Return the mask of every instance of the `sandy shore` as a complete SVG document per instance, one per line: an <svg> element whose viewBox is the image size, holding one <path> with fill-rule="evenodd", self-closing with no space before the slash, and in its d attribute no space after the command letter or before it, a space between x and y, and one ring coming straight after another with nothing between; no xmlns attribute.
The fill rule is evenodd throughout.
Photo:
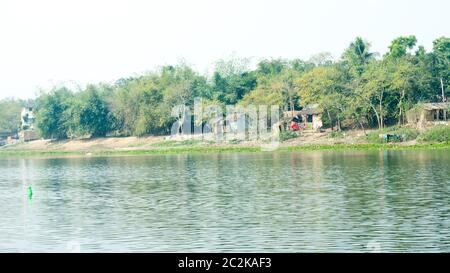
<svg viewBox="0 0 450 273"><path fill-rule="evenodd" d="M38 140L10 145L0 148L0 151L53 151L76 152L119 151L148 150L183 146L234 147L259 147L262 142L254 141L223 141L219 142L211 141L203 141L187 137L173 138L166 136L149 136L145 137L113 137L89 139L65 140L54 141L50 140ZM322 145L345 144L352 144L365 143L359 139L365 134L361 131L349 131L339 138L331 138L328 132L317 133L313 132L304 132L298 137L287 140L281 143L280 146L287 147L305 145Z"/></svg>

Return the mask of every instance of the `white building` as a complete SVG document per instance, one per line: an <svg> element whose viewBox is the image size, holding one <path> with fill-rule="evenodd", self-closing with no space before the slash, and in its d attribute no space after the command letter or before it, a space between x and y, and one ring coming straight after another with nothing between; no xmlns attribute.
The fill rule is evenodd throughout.
<svg viewBox="0 0 450 273"><path fill-rule="evenodd" d="M33 113L33 108L31 107L25 107L22 109L21 116L21 126L22 130L34 129L35 117Z"/></svg>

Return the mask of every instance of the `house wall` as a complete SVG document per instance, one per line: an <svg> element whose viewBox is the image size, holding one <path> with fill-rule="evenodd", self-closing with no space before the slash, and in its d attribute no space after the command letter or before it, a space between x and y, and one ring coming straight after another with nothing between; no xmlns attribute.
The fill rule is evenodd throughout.
<svg viewBox="0 0 450 273"><path fill-rule="evenodd" d="M412 109L407 112L407 120L409 124L417 128L422 129L428 126L431 126L439 124L448 124L450 120L448 113L450 111L444 108L439 109L429 110L422 108L416 108L418 107ZM439 115L440 119L436 119L437 115Z"/></svg>
<svg viewBox="0 0 450 273"><path fill-rule="evenodd" d="M432 110L433 111L427 110L425 110L423 111L424 115L424 120L427 121L433 121L434 119L434 111Z"/></svg>
<svg viewBox="0 0 450 273"><path fill-rule="evenodd" d="M417 129L424 129L427 127L442 124L450 124L450 120L448 118L448 111L447 114L447 120L437 120L435 119L437 111L438 110L423 110L420 115L420 120L416 123L412 122L411 124L415 125ZM439 110L441 112L441 116L443 110Z"/></svg>
<svg viewBox="0 0 450 273"><path fill-rule="evenodd" d="M323 127L323 123L321 117L318 115L313 115L313 121L312 126L314 130L316 130L322 127Z"/></svg>

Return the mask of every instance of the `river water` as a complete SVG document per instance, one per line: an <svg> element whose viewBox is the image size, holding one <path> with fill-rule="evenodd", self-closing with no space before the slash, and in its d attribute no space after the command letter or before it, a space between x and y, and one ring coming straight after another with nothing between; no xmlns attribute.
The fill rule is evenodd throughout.
<svg viewBox="0 0 450 273"><path fill-rule="evenodd" d="M379 252L450 252L450 152L434 150L415 151L294 152L276 153L231 153L196 155L157 155L136 157L72 158L0 158L0 252ZM30 199L28 189L31 185L33 193Z"/></svg>

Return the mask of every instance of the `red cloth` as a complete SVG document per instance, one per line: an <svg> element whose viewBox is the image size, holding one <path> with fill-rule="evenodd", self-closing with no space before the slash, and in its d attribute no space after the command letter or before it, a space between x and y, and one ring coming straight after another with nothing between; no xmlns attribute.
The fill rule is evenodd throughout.
<svg viewBox="0 0 450 273"><path fill-rule="evenodd" d="M290 128L295 131L298 130L299 130L299 126L298 123L297 123L293 121L292 121L290 125Z"/></svg>

